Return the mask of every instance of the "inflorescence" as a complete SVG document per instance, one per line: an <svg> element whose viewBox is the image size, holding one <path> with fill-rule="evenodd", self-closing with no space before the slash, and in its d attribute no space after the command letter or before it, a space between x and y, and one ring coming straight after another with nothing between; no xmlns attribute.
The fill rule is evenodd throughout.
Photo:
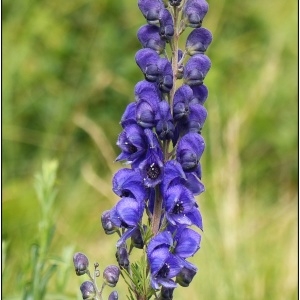
<svg viewBox="0 0 300 300"><path fill-rule="evenodd" d="M202 217L195 197L204 191L204 186L201 181L202 173L200 159L205 148L205 143L201 133L207 114L204 104L208 95L208 88L202 83L211 66L210 59L204 54L213 39L209 30L202 27L202 22L208 10L208 3L204 0L138 0L138 7L148 23L137 30L137 37L143 48L137 51L135 58L137 64L144 76L144 80L137 83L134 89L135 100L127 106L120 123L122 127L117 143L122 151L115 161L124 161L129 167L121 169L112 178L112 189L120 199L114 207L101 215L101 224L106 234L118 234L116 257L119 267L113 266L107 267L107 273L104 277L104 285L116 286L120 271L128 286L130 299L173 299L173 292L178 284L184 287L188 286L197 272L197 267L187 260L200 249L201 235L190 227L194 226L203 230ZM97 290L96 283L92 280L84 283L81 287L83 299L102 299L102 291ZM74 263L77 276L87 273L88 261L84 254L78 253L74 257ZM130 254L134 248L142 249L142 260L136 263L130 263ZM179 49L179 38L187 27L192 28L185 42L185 50ZM118 295L114 290L108 299L118 299Z"/></svg>

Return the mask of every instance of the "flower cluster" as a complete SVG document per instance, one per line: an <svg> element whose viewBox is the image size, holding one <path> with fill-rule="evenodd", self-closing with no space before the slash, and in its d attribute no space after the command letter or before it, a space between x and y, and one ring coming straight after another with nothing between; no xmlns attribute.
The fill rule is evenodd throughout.
<svg viewBox="0 0 300 300"><path fill-rule="evenodd" d="M213 39L210 31L202 27L202 22L208 10L208 3L204 0L138 0L138 6L147 23L138 30L137 37L142 47L135 55L136 62L145 79L137 83L134 89L134 101L127 106L120 122L122 129L117 142L121 152L115 160L126 163L127 167L119 170L112 179L112 189L120 199L112 209L104 212L101 217L101 223L106 234L118 234L116 256L121 272L130 278L129 291L132 299L150 299L154 294L157 299L172 299L174 290L178 284L185 287L189 285L197 271L197 267L187 260L200 249L201 235L193 227L203 230L202 217L195 197L204 191L204 186L201 181L202 173L200 159L205 148L205 143L201 133L207 114L204 104L208 95L208 90L203 82L211 66L210 59L204 54ZM145 267L142 263L130 264L130 255L133 248L143 249ZM182 33L188 27L192 28L186 40L184 49L179 49L179 39Z"/></svg>

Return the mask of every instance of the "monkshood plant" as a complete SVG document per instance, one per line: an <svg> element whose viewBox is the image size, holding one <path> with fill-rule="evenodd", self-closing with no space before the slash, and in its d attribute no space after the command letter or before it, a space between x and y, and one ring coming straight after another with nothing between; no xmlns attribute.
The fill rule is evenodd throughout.
<svg viewBox="0 0 300 300"><path fill-rule="evenodd" d="M202 217L195 197L204 191L204 186L201 180L202 174L200 160L206 144L200 132L207 117L207 112L203 105L208 97L208 90L203 81L211 66L210 59L204 54L213 39L210 31L202 27L202 22L208 10L208 3L204 0L138 0L138 6L147 23L138 30L137 37L143 48L138 51L135 56L136 63L144 75L144 79L136 84L134 91L135 100L128 105L121 119L122 131L118 138L117 144L122 151L115 161L124 161L127 167L119 170L112 179L112 189L120 199L114 207L101 215L101 223L106 235L117 234L119 238L116 243L116 258L119 266L108 266L104 271L102 289L98 289L96 279L100 274L97 262L94 267L93 277L88 268L88 258L82 253L76 253L73 258L77 275L87 274L91 280L83 283L81 289L83 299L103 299L102 292L105 285L115 286L121 274L128 286L128 299L173 299L174 289L179 285L187 288L197 272L197 267L187 260L200 249L201 234L195 229L203 230ZM179 49L180 36L187 27L192 28L185 42L185 49ZM140 249L141 257L139 261L131 262L129 257L134 249ZM118 299L118 292L113 291L108 299Z"/></svg>

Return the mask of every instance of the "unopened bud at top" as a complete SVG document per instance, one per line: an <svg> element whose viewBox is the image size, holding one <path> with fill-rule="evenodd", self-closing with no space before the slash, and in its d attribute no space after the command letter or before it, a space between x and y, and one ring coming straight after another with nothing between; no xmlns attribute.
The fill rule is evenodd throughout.
<svg viewBox="0 0 300 300"><path fill-rule="evenodd" d="M112 287L115 287L119 279L120 271L120 270L117 266L113 265L109 265L111 266L106 267L103 273L103 278L104 276L105 282L106 284Z"/></svg>
<svg viewBox="0 0 300 300"><path fill-rule="evenodd" d="M87 272L89 264L89 261L87 257L82 253L78 252L76 253L75 253L73 257L73 261L75 269L76 274L79 276L84 274Z"/></svg>

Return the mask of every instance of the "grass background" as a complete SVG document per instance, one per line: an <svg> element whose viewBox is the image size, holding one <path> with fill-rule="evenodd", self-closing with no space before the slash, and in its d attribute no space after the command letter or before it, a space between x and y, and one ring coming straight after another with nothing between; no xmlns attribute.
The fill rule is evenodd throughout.
<svg viewBox="0 0 300 300"><path fill-rule="evenodd" d="M47 299L76 299L81 279L75 276L68 250L85 252L92 261L98 261L102 270L109 263L114 263L115 237L105 236L99 222L101 211L111 208L118 198L111 192L111 176L121 165L112 162L119 151L115 145L120 129L119 120L127 104L134 100L133 87L143 77L134 61L135 52L141 47L136 37L136 30L145 23L135 1L81 0L66 1L48 0L2 0L3 52L3 141L3 184L2 271L3 295L5 299L20 299L26 282L30 276L28 264L30 247L37 239L40 210L33 186L33 178L44 160L54 158L59 161L57 185L59 191L55 206L56 233L49 255L63 257L57 273L49 283ZM204 230L201 249L192 260L200 269L188 290L179 287L175 294L175 299L190 299L216 300L231 299L297 299L297 208L298 163L297 156L298 137L297 132L297 1L267 1L209 0L210 10L202 25L212 31L214 39L207 53L213 65L205 81L209 89L209 97L206 104L209 115L203 131L207 146L202 161L204 183L207 191L198 198L204 219ZM125 298L125 287L121 282L118 288L121 300ZM62 269L66 270L67 282L61 286Z"/></svg>

